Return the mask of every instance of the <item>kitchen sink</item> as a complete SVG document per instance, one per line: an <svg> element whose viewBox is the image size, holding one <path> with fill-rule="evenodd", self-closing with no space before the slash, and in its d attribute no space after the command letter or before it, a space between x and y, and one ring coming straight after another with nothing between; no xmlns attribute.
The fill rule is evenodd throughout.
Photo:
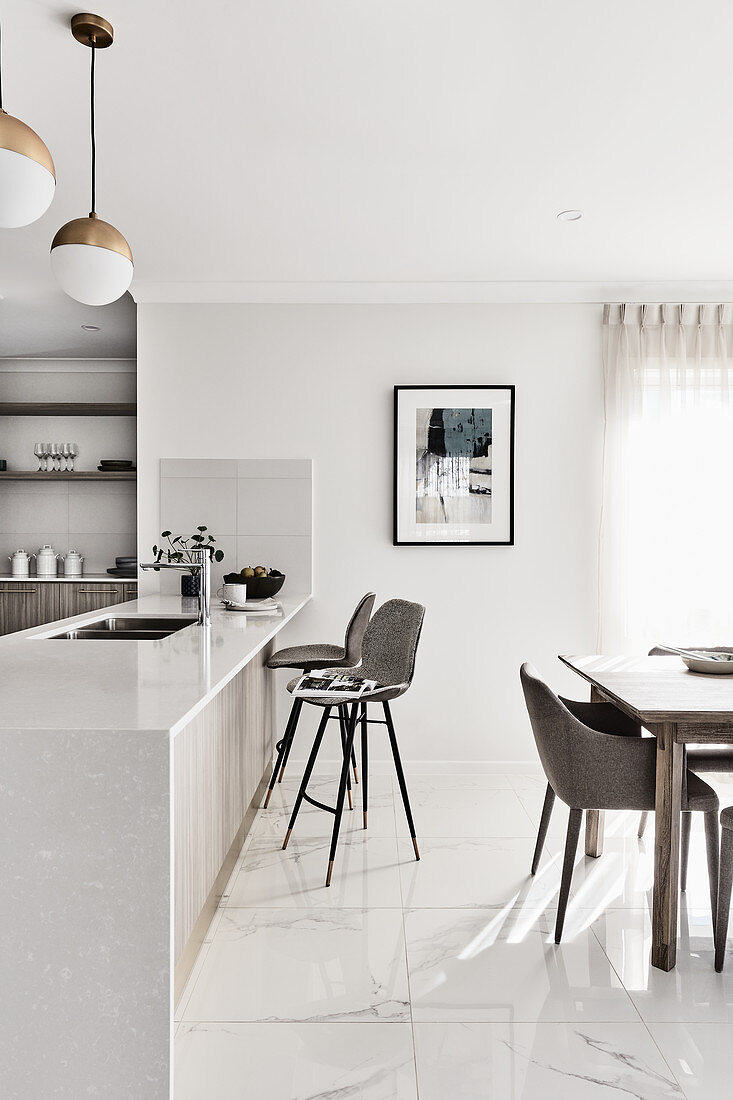
<svg viewBox="0 0 733 1100"><path fill-rule="evenodd" d="M49 636L49 640L125 640L160 640L196 622L196 618L168 617L161 618L151 617L131 617L112 616L87 624L62 630L58 633Z"/></svg>

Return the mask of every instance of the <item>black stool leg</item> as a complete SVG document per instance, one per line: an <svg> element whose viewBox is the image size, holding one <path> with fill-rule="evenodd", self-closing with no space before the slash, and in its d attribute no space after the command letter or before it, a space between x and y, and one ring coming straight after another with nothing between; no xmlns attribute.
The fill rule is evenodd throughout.
<svg viewBox="0 0 733 1100"><path fill-rule="evenodd" d="M348 725L348 710L344 705L339 708L339 721L342 749L342 753L346 753L346 748ZM349 809L353 811L353 804L350 771L347 774L347 790L349 805Z"/></svg>
<svg viewBox="0 0 733 1100"><path fill-rule="evenodd" d="M349 719L343 756L343 760L339 784L335 814L329 857L326 882L325 886L330 887L344 802L346 788L351 762L351 756L356 728L357 704L354 702Z"/></svg>
<svg viewBox="0 0 733 1100"><path fill-rule="evenodd" d="M389 704L386 700L383 705L386 723L397 775L407 819L416 859L421 860L417 842L415 828L410 806L406 783L400 757L392 718Z"/></svg>
<svg viewBox="0 0 733 1100"><path fill-rule="evenodd" d="M295 730L296 729L303 703L303 699L296 699L294 707L297 705L297 711L294 724L291 731L290 736L284 747L283 757L280 763L280 771L277 782L281 783L285 772L294 738Z"/></svg>
<svg viewBox="0 0 733 1100"><path fill-rule="evenodd" d="M535 875L538 867L549 826L555 799L555 792L548 782L546 789L545 797L542 812L534 854L531 867L531 874Z"/></svg>
<svg viewBox="0 0 733 1100"><path fill-rule="evenodd" d="M361 731L361 756L363 773L362 780L363 827L367 830L368 787L368 748L367 725L367 704L362 702L360 715Z"/></svg>
<svg viewBox="0 0 733 1100"><path fill-rule="evenodd" d="M324 710L308 760L291 816L282 849L286 849L294 825L309 781L311 776L327 725L330 712L332 708L328 707Z"/></svg>
<svg viewBox="0 0 733 1100"><path fill-rule="evenodd" d="M283 738L281 742L277 760L273 770L264 804L264 808L268 807L277 776L280 770L280 779L282 779L282 773L290 746L292 742L302 706L303 700L295 698L293 702Z"/></svg>

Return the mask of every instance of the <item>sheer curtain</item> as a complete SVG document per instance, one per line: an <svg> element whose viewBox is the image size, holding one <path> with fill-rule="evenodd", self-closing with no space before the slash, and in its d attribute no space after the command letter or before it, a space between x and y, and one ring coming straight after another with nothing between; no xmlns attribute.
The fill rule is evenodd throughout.
<svg viewBox="0 0 733 1100"><path fill-rule="evenodd" d="M729 349L733 348L733 307L731 305L605 306L603 319L605 416L603 487L599 564L599 653L643 652L659 642L675 645L733 644L733 405L730 397L733 380Z"/></svg>

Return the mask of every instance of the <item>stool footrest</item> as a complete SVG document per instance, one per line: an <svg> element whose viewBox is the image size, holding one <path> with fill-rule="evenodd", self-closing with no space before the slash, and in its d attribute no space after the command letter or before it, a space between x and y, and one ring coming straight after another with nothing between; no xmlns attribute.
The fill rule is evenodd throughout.
<svg viewBox="0 0 733 1100"><path fill-rule="evenodd" d="M305 792L303 794L303 799L316 807L326 811L335 815L337 811L335 807L329 806L313 798Z"/></svg>

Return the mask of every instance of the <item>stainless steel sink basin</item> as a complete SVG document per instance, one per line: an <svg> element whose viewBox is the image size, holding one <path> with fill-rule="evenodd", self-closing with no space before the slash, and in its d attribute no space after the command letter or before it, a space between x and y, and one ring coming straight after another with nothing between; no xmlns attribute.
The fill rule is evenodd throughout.
<svg viewBox="0 0 733 1100"><path fill-rule="evenodd" d="M160 640L196 622L196 618L170 617L126 617L110 616L110 617L77 627L66 629L50 636L48 640L125 640Z"/></svg>

